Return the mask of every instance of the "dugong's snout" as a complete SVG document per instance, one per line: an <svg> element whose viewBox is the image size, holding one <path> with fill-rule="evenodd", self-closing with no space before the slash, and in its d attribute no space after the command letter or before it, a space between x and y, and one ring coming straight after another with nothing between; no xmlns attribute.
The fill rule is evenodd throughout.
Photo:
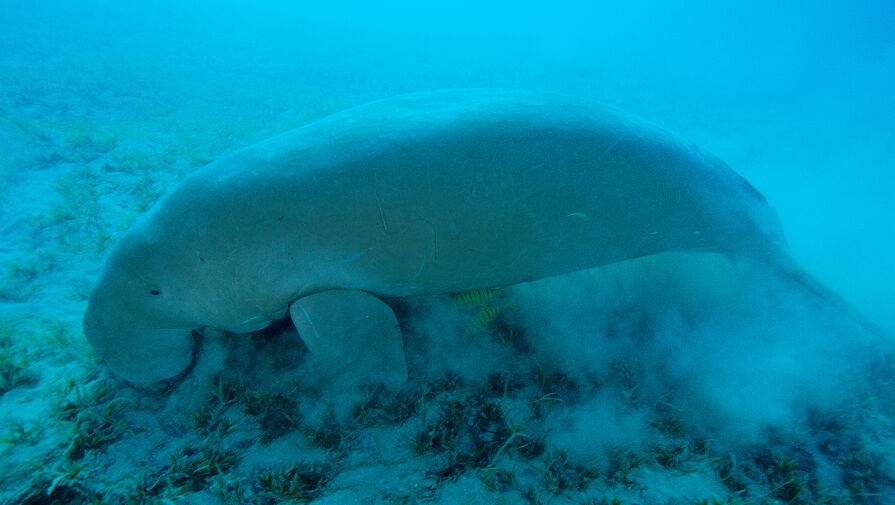
<svg viewBox="0 0 895 505"><path fill-rule="evenodd" d="M193 361L196 342L191 329L185 328L152 328L142 324L138 317L131 313L109 310L104 301L95 294L88 306L83 323L84 334L89 342L115 374L126 380L139 383L151 383L172 378L189 368ZM116 314L125 314L121 318Z"/></svg>

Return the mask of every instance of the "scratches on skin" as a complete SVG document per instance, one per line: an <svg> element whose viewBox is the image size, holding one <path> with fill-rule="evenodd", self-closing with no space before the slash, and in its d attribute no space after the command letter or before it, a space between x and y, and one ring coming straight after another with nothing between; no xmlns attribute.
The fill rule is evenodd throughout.
<svg viewBox="0 0 895 505"><path fill-rule="evenodd" d="M320 341L320 336L312 319L308 313L300 303L295 304L301 311L312 330L314 331L315 341Z"/></svg>
<svg viewBox="0 0 895 505"><path fill-rule="evenodd" d="M265 327L269 324L269 319L264 316L257 315L248 318L244 320L239 323L239 328L241 332L250 332L259 330ZM256 308L260 311L260 307Z"/></svg>
<svg viewBox="0 0 895 505"><path fill-rule="evenodd" d="M380 223L384 231L384 232L388 233L389 229L388 226L388 222L381 204L380 202L378 205L379 214L380 218Z"/></svg>
<svg viewBox="0 0 895 505"><path fill-rule="evenodd" d="M530 248L526 246L521 249L513 260L509 263L508 268L513 269L516 265L520 259L527 255Z"/></svg>
<svg viewBox="0 0 895 505"><path fill-rule="evenodd" d="M413 278L414 282L418 279L429 263L434 264L437 262L438 252L437 254L438 246L437 230L434 224L424 218L418 218L427 224L432 229L432 253L431 258L423 257L419 268Z"/></svg>
<svg viewBox="0 0 895 505"><path fill-rule="evenodd" d="M423 260L419 268L415 274L412 280L415 282L417 281L424 270L426 265L426 260Z"/></svg>
<svg viewBox="0 0 895 505"><path fill-rule="evenodd" d="M375 192L376 196L376 200L379 214L380 225L385 233L388 233L389 231L388 221L383 208L381 195L379 193L378 188Z"/></svg>
<svg viewBox="0 0 895 505"><path fill-rule="evenodd" d="M610 153L622 139L624 135L619 135L607 148L604 152L604 156Z"/></svg>
<svg viewBox="0 0 895 505"><path fill-rule="evenodd" d="M433 263L437 262L438 250L437 229L432 223L427 220L425 220L428 225L432 228L433 242L433 254L432 261Z"/></svg>
<svg viewBox="0 0 895 505"><path fill-rule="evenodd" d="M344 259L345 262L349 263L353 262L366 254L365 253L364 251L359 251L346 257Z"/></svg>
<svg viewBox="0 0 895 505"><path fill-rule="evenodd" d="M593 162L595 163L603 159L608 156L625 137L624 133L617 135L614 139L606 148L601 154L596 155L597 157Z"/></svg>

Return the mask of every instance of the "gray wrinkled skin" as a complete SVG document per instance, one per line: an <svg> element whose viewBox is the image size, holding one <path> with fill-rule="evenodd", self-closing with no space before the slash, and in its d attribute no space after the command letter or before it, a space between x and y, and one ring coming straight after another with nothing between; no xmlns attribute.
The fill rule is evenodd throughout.
<svg viewBox="0 0 895 505"><path fill-rule="evenodd" d="M241 333L256 330L286 315L293 300L329 289L356 289L383 296L449 293L513 284L670 250L701 250L768 260L778 255L782 237L777 217L762 196L724 163L690 143L649 123L586 101L560 95L504 90L449 90L406 95L361 105L259 143L192 173L154 206L112 250L89 304L83 326L88 339L117 375L134 382L152 382L172 377L186 368L193 357L192 329L207 327Z"/></svg>

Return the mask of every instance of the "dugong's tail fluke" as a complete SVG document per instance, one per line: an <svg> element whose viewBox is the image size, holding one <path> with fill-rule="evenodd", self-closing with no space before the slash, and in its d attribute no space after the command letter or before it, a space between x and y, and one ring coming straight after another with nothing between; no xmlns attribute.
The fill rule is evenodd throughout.
<svg viewBox="0 0 895 505"><path fill-rule="evenodd" d="M784 254L781 254L768 263L774 273L787 283L794 286L801 292L820 304L834 309L858 325L866 331L877 337L889 339L887 332L854 307L846 300L799 266L791 258Z"/></svg>

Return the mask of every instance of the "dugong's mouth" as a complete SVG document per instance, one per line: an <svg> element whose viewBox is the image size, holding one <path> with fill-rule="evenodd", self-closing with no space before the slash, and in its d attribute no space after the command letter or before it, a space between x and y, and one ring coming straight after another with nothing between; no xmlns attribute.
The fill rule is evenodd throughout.
<svg viewBox="0 0 895 505"><path fill-rule="evenodd" d="M151 383L173 378L191 368L196 358L197 342L195 332L189 328L153 328L144 326L135 318L118 319L109 316L116 313L106 310L92 299L85 314L83 325L84 333L89 342L114 373L124 379L138 383Z"/></svg>

